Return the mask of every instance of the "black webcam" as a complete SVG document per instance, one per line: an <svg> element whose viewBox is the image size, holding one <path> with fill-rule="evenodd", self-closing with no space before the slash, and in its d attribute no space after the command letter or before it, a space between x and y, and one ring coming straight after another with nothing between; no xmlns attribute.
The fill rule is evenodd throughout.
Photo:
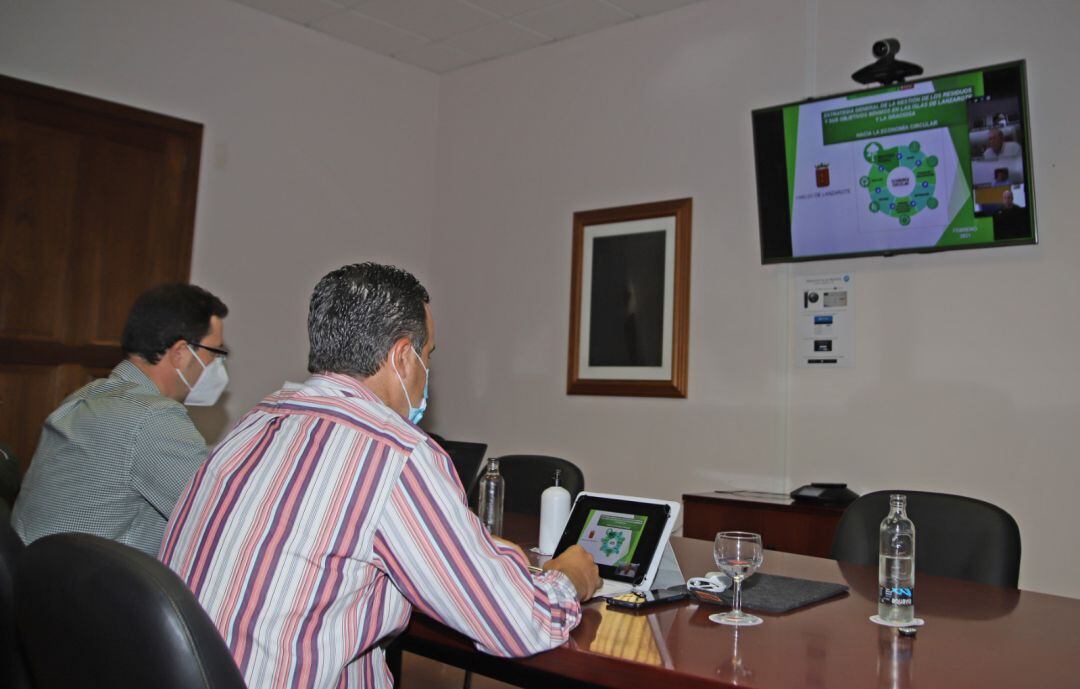
<svg viewBox="0 0 1080 689"><path fill-rule="evenodd" d="M885 85L902 82L908 77L917 76L923 74L923 68L913 63L897 60L895 56L900 51L900 41L894 37L875 41L872 47L872 53L877 59L874 63L858 70L852 74L852 79L861 84L879 83Z"/></svg>

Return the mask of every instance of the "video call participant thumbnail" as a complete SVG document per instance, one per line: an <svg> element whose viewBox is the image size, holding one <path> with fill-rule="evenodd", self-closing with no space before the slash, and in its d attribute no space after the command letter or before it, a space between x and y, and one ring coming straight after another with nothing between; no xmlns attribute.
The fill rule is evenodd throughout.
<svg viewBox="0 0 1080 689"><path fill-rule="evenodd" d="M1011 188L1005 188L1002 192L1002 206L993 213L993 227L995 240L1027 238L1031 233L1029 225L1029 214L1027 209L1014 204L1014 194Z"/></svg>
<svg viewBox="0 0 1080 689"><path fill-rule="evenodd" d="M998 127L992 127L988 133L988 139L986 147L983 152L983 160L997 160L1005 158L1012 158L1020 156L1021 152L1020 144L1014 141L1006 141L1004 133L1002 129Z"/></svg>

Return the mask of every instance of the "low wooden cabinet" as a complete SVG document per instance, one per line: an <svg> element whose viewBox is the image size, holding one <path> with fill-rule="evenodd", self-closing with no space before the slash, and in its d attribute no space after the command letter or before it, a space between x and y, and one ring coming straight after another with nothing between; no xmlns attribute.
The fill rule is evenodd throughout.
<svg viewBox="0 0 1080 689"><path fill-rule="evenodd" d="M735 494L710 492L683 495L684 515L683 536L711 541L719 530L742 530L761 534L766 549L828 558L835 532L844 508L839 506L815 505L795 501L789 498L754 497Z"/></svg>

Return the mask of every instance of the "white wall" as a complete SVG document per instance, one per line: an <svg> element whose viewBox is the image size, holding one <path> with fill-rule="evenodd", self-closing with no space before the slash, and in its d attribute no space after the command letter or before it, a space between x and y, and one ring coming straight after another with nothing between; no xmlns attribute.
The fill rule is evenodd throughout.
<svg viewBox="0 0 1080 689"><path fill-rule="evenodd" d="M1080 444L1080 369L1071 355L1078 333L1080 236L1068 217L1080 173L1080 140L1074 134L1080 5L1072 1L891 3L880 0L714 0L447 75L440 79L223 0L0 0L0 72L203 122L206 126L192 278L224 296L232 308L225 335L238 354L229 364L234 381L226 414L233 418L283 379L304 374L304 308L312 285L325 270L362 257L391 261L414 270L432 289L440 345L434 360L431 428L454 438L487 440L493 453L544 452L570 457L585 469L590 488L670 497L715 488L786 489L810 480L846 480L861 492L896 485L978 495L1001 504L1018 518L1025 542L1021 586L1080 597L1080 556L1071 527L1080 517L1072 492L1080 477L1074 449ZM904 42L903 55L938 73L1027 57L1041 244L1035 247L774 267L759 265L749 109L850 88L849 73L869 61L870 42L894 34ZM660 400L565 396L572 212L683 196L694 197L689 399ZM805 372L790 366L789 286L795 274L854 269L858 281L857 368Z"/></svg>
<svg viewBox="0 0 1080 689"><path fill-rule="evenodd" d="M888 2L884 0L742 0L709 2L450 74L441 83L437 201L431 284L440 343L433 370L432 427L450 437L489 441L492 453L537 452L567 456L584 468L589 488L669 497L716 488L788 489L811 480L844 480L861 492L896 486L972 494L1002 505L1019 520L1024 541L1022 587L1079 596L1080 554L1072 527L1080 518L1073 493L1080 477L1080 367L1077 363L1080 237L1070 216L1080 175L1080 140L1076 136L1079 3L1069 2ZM1019 58L1028 59L1040 246L765 268L759 262L749 109L852 88L849 74L869 61L872 40L898 35L905 56L936 74ZM565 395L572 217L573 211L680 197L694 197L689 399L671 401ZM857 280L857 366L849 370L800 370L790 365L789 286L795 275L853 269Z"/></svg>
<svg viewBox="0 0 1080 689"><path fill-rule="evenodd" d="M200 426L210 438L284 380L306 376L306 315L308 298L318 277L346 263L369 259L400 263L423 277L427 273L433 194L438 79L435 75L376 55L236 3L219 0L0 0L0 73L200 122L205 128L191 279L222 297L230 307L224 336L235 353L228 364L232 382L225 406L199 414Z"/></svg>

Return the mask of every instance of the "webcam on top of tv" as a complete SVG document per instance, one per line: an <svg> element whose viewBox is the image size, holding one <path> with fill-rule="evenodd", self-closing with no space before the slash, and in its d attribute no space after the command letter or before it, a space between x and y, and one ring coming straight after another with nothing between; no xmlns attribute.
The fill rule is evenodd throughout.
<svg viewBox="0 0 1080 689"><path fill-rule="evenodd" d="M879 83L884 86L902 82L907 78L923 74L923 68L916 64L896 59L896 55L900 50L900 41L894 37L875 41L872 47L872 54L878 59L873 63L856 71L852 75L852 79L861 84L868 84Z"/></svg>

